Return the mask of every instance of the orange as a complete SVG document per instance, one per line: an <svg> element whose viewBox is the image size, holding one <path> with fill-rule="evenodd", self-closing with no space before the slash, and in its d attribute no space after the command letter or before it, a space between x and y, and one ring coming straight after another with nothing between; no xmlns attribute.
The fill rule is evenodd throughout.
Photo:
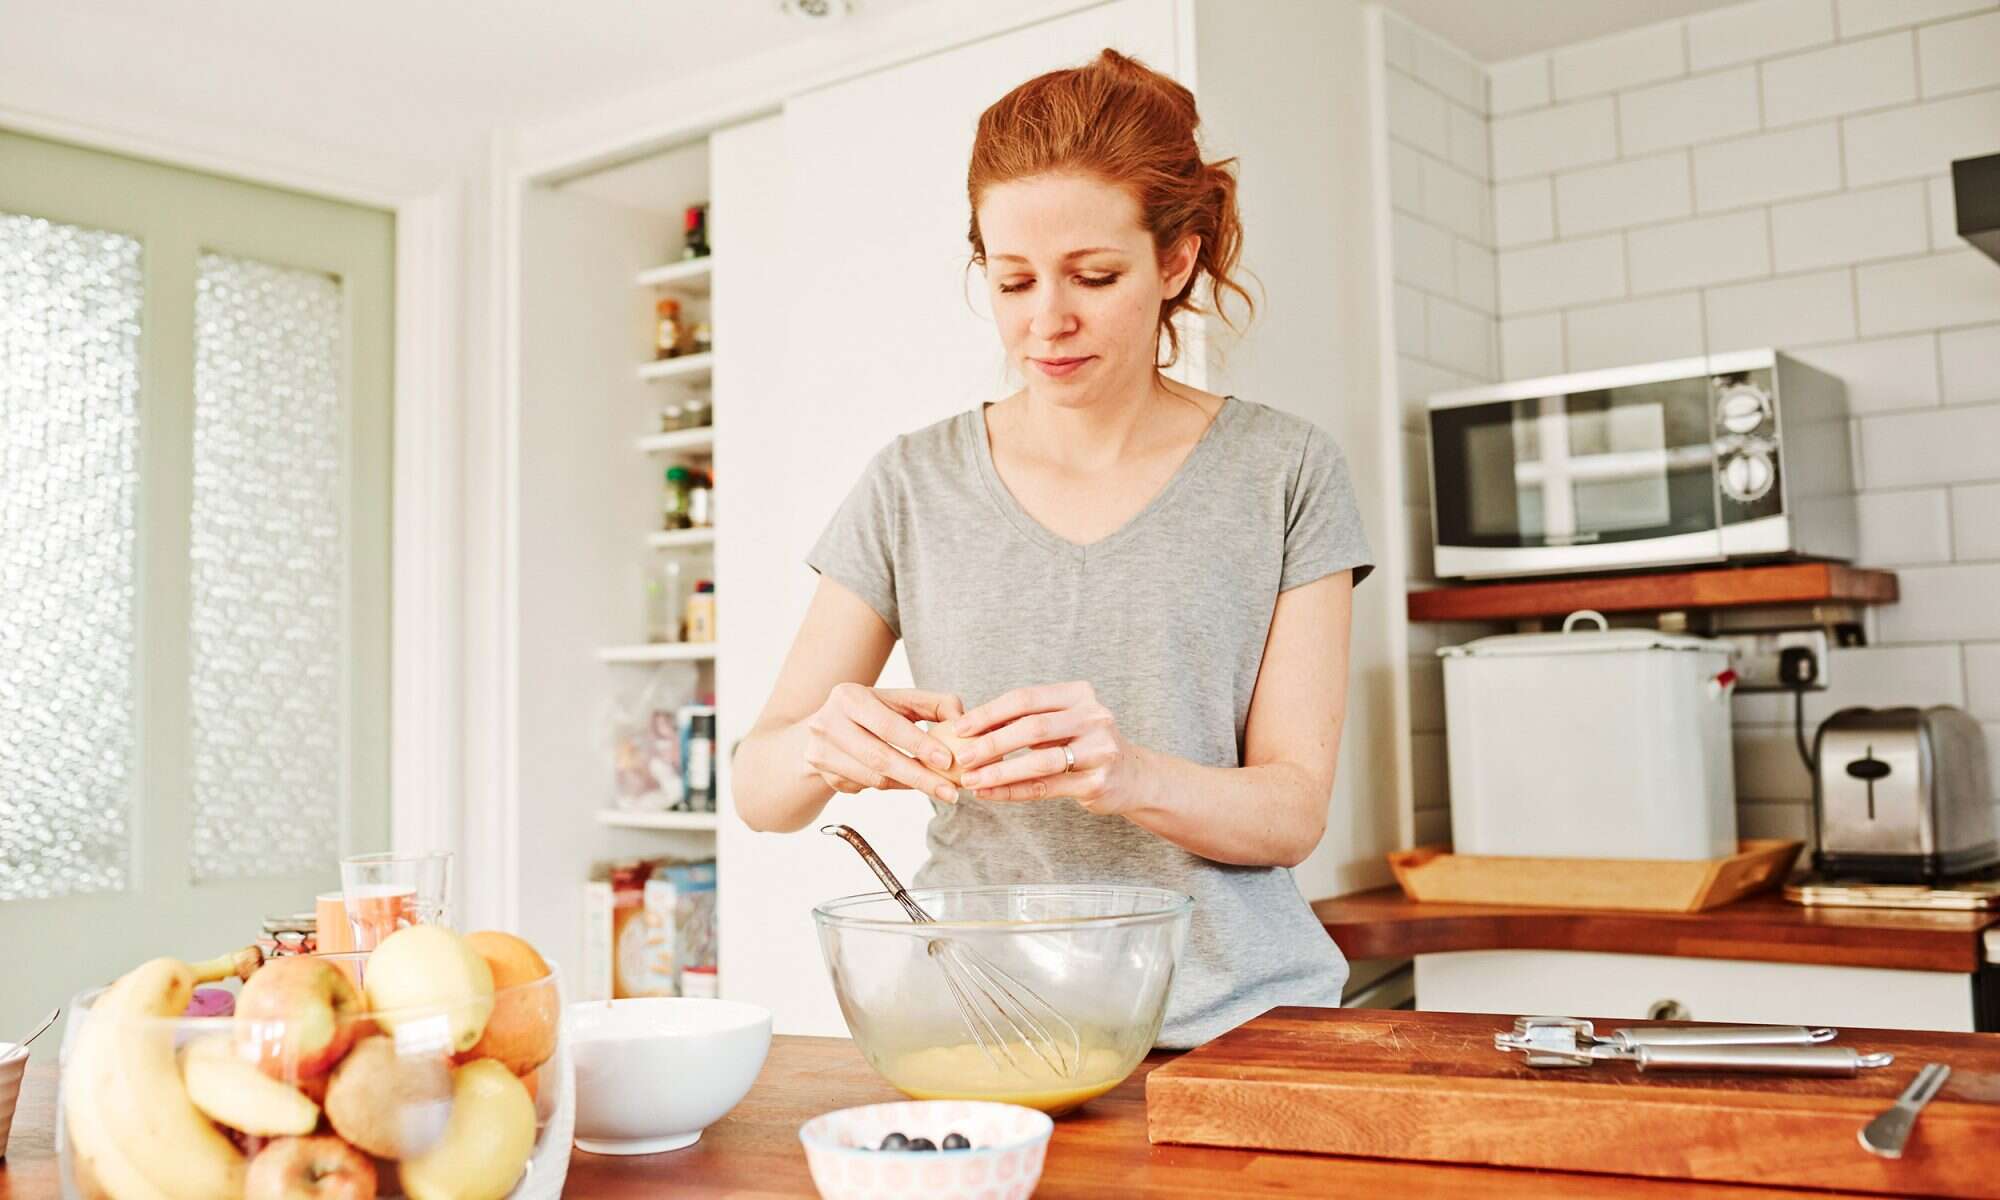
<svg viewBox="0 0 2000 1200"><path fill-rule="evenodd" d="M495 1006L478 1043L453 1060L462 1063L481 1058L497 1059L516 1075L525 1075L553 1056L561 1012L553 986L508 990L550 976L547 963L531 945L519 937L501 931L481 931L466 935L466 943L487 962L493 977L496 995Z"/></svg>

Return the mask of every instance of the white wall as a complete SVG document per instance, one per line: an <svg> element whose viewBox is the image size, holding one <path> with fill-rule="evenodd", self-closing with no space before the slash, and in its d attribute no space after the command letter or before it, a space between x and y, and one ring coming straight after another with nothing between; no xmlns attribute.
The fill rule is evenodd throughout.
<svg viewBox="0 0 2000 1200"><path fill-rule="evenodd" d="M1374 122L1364 9L1353 2L1271 5L1255 20L1245 20L1238 4L1207 0L1195 5L1193 78L1207 157L1238 157L1239 201L1245 233L1243 259L1258 312L1240 336L1211 318L1207 387L1301 415L1326 429L1346 452L1378 570L1356 593L1350 649L1348 715L1326 837L1294 875L1303 894L1318 899L1389 882L1383 853L1400 845L1401 772L1395 714L1405 629L1395 419L1388 393L1374 219L1383 181L1372 136Z"/></svg>
<svg viewBox="0 0 2000 1200"><path fill-rule="evenodd" d="M1774 344L1845 379L1856 422L1863 564L1897 569L1903 600L1871 614L1871 646L1834 652L1830 691L1807 700L1809 723L1847 704L1960 704L1984 722L1996 762L2000 757L2000 437L2000 268L1955 237L1948 173L1951 159L2000 151L2000 5L1990 0L1760 0L1492 66L1488 72L1501 374L1515 378ZM1811 785L1793 747L1788 699L1747 695L1735 701L1737 785L1744 834L1803 836ZM1424 392L1478 378L1466 363L1445 377L1417 371ZM1416 708L1435 706L1434 688L1422 687Z"/></svg>

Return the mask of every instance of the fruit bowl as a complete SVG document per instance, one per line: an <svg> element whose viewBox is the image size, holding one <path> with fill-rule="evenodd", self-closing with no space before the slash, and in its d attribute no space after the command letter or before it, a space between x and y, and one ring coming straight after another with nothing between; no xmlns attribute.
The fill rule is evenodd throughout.
<svg viewBox="0 0 2000 1200"><path fill-rule="evenodd" d="M438 926L415 926L392 935L371 953L281 956L248 973L230 1016L183 1016L194 984L219 977L212 965L157 958L74 1000L62 1048L56 1137L64 1197L127 1200L158 1196L258 1200L297 1197L354 1200L401 1196L460 1200L559 1197L566 1174L575 1109L572 1060L563 1027L560 976L524 942L505 934L459 935Z"/></svg>
<svg viewBox="0 0 2000 1200"><path fill-rule="evenodd" d="M912 1099L983 1100L1021 1105L1059 1116L1122 1082L1152 1048L1162 1022L1177 958L1185 942L1193 901L1185 894L1154 888L1111 885L1013 885L910 890L909 894L935 921L914 925L891 894L874 893L829 901L814 909L821 947L847 1026L866 1059L886 1080ZM995 1028L962 1011L953 976L998 981L1058 1020L1020 1023L1052 1030L1063 1044L1059 1070L1022 1038L975 1036L974 1030Z"/></svg>

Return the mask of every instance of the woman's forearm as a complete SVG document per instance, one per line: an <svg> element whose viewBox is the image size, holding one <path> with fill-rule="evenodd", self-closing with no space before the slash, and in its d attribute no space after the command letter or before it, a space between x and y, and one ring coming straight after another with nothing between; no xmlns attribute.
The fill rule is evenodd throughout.
<svg viewBox="0 0 2000 1200"><path fill-rule="evenodd" d="M804 720L747 734L737 745L733 755L731 793L737 814L751 829L763 832L792 832L806 827L821 813L834 792L822 777L804 766L807 729Z"/></svg>
<svg viewBox="0 0 2000 1200"><path fill-rule="evenodd" d="M1118 814L1190 852L1218 862L1254 866L1295 866L1313 851L1324 832L1331 785L1299 764L1279 762L1236 768L1211 767L1148 749L1133 747L1140 758L1142 784L1133 803Z"/></svg>

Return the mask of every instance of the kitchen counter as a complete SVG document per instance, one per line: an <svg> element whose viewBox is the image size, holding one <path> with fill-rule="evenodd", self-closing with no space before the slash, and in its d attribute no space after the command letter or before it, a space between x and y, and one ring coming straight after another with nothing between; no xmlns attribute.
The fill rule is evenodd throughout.
<svg viewBox="0 0 2000 1200"><path fill-rule="evenodd" d="M1037 1197L1173 1197L1182 1200L1220 1196L1382 1195L1472 1197L1699 1196L1716 1200L1774 1200L1778 1197L1849 1195L1552 1173L1150 1144L1146 1135L1144 1079L1152 1068L1177 1056L1159 1051L1118 1088L1058 1123ZM571 1197L639 1197L666 1194L691 1198L816 1196L796 1131L807 1118L827 1110L900 1098L844 1039L777 1037L758 1082L743 1103L687 1150L657 1156L616 1158L574 1153L564 1195ZM0 1161L0 1200L41 1200L59 1195L53 1148L54 1065L37 1062L27 1073L6 1159Z"/></svg>
<svg viewBox="0 0 2000 1200"><path fill-rule="evenodd" d="M1630 912L1411 902L1399 888L1387 887L1316 902L1312 908L1349 959L1396 958L1471 950L1559 950L1966 973L2000 961L2000 912L1950 912L1812 907L1789 903L1773 892L1698 913Z"/></svg>

